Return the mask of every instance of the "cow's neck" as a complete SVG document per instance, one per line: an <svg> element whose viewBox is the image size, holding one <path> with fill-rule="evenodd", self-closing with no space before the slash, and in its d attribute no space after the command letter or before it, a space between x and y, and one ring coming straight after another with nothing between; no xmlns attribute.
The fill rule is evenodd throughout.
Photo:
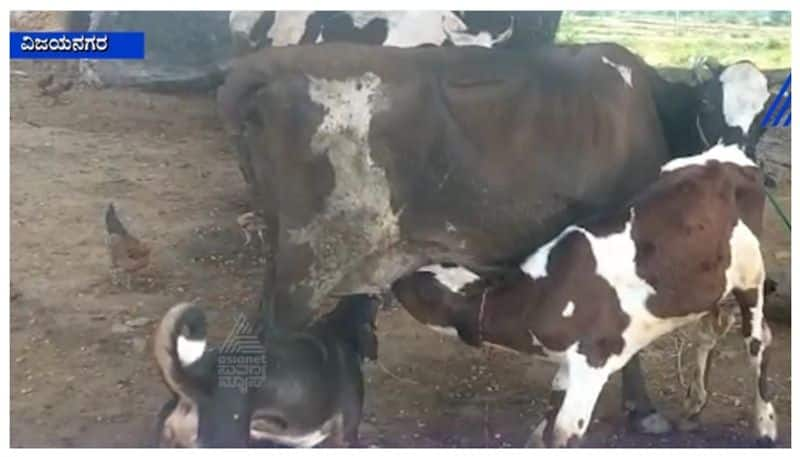
<svg viewBox="0 0 800 457"><path fill-rule="evenodd" d="M482 293L471 297L469 311L471 317L470 321L474 323L474 335L478 345L486 343L510 349L518 352L533 353L540 351L532 343L530 326L527 321L528 311L537 309L539 302L546 292L541 284L537 284L525 276L521 276L516 280L499 287L487 289ZM464 341L470 344L476 345L464 338L464 334L459 328L459 334Z"/></svg>
<svg viewBox="0 0 800 457"><path fill-rule="evenodd" d="M672 83L662 79L653 69L653 76L651 80L656 104L664 135L670 151L672 158L694 155L699 153L707 148L706 143L712 141L712 138L703 138L704 133L699 123L700 102L694 87L684 83Z"/></svg>

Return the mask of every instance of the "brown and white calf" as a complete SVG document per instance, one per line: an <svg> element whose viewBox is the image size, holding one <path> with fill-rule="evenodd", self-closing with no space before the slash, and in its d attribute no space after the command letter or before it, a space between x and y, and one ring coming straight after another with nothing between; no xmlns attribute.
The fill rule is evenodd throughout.
<svg viewBox="0 0 800 457"><path fill-rule="evenodd" d="M766 351L772 337L762 313L765 272L759 241L764 198L761 172L736 146L716 146L697 156L673 160L664 166L658 179L623 209L566 229L527 258L515 272L489 284L460 266L429 266L395 282L392 289L399 301L418 320L434 328L452 330L471 345L491 344L547 358L560 364L552 385L552 411L534 430L529 444L557 446L576 445L587 429L597 398L610 374L623 367L631 357L655 339L687 323L702 320L700 328L706 330L698 355L700 366L689 397L690 414L698 415L706 401L705 380L709 353L720 336L731 327L730 309L720 303L731 294L738 301L743 320L742 328L754 378L755 396L754 426L758 438L769 443L776 439L776 417L767 392Z"/></svg>

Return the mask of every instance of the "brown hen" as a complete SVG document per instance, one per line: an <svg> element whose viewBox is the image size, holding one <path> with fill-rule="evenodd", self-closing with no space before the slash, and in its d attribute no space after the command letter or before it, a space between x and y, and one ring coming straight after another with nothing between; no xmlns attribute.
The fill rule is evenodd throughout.
<svg viewBox="0 0 800 457"><path fill-rule="evenodd" d="M107 245L109 249L111 264L112 281L117 284L121 273L125 274L127 287L131 288L131 274L148 267L151 248L129 233L122 224L117 215L113 203L110 203L105 214L105 218L107 233Z"/></svg>

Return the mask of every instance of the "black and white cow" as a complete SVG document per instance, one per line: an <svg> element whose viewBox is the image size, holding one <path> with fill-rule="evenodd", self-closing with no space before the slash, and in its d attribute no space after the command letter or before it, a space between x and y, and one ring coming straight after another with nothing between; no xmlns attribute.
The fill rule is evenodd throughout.
<svg viewBox="0 0 800 457"><path fill-rule="evenodd" d="M561 15L558 11L457 12L450 11L232 11L229 16L229 25L237 53L244 54L265 46L282 46L331 42L349 42L382 46L412 47L423 46L473 46L527 49L553 41Z"/></svg>
<svg viewBox="0 0 800 457"><path fill-rule="evenodd" d="M766 350L771 340L769 327L763 318L764 266L759 241L764 200L761 174L757 166L737 147L719 145L700 155L671 161L663 167L661 176L631 203L618 210L567 228L526 258L514 273L492 283L457 265L431 265L397 281L391 286L396 297L416 319L437 330L454 334L470 345L490 344L554 361L560 366L553 381L552 412L533 432L530 445L566 446L580 439L588 427L597 398L608 377L653 340L691 321L701 321L701 338L697 349L698 370L689 390L687 415L694 420L704 407L708 397L706 386L711 350L733 324L733 311L722 303L728 296L735 297L741 309L745 347L753 367L755 394L753 425L758 440L772 444L777 434L776 419L767 384Z"/></svg>
<svg viewBox="0 0 800 457"><path fill-rule="evenodd" d="M237 62L218 93L219 107L240 153L240 165L251 188L255 207L264 213L274 263L266 265L262 302L266 321L291 329L334 308L341 295L382 292L398 279L431 263L454 262L482 275L514 267L531 252L572 223L617 205L653 182L663 164L676 157L696 154L717 143L741 145L751 156L760 135L758 120L768 96L765 76L748 61L716 69L698 86L667 82L637 56L617 45L545 46L523 53L468 47L407 49L339 44L275 48L257 52ZM651 414L643 388L628 391L639 417ZM635 369L626 379L637 379Z"/></svg>

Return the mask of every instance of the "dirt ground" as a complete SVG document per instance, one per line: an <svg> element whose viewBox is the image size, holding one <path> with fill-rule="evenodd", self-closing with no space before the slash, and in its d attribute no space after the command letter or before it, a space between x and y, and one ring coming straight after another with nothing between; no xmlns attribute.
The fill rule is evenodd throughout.
<svg viewBox="0 0 800 457"><path fill-rule="evenodd" d="M174 303L195 298L208 312L213 337L220 343L238 311L255 308L262 262L257 243L245 248L234 217L246 210L244 185L234 157L217 123L213 97L200 95L157 95L128 90L76 89L64 95L64 104L52 106L51 99L38 97L35 82L43 73L44 63L12 62L11 91L11 254L11 445L17 447L138 447L150 444L155 415L168 396L149 353L150 336L158 319ZM366 365L367 401L361 432L364 445L387 447L520 447L544 413L554 367L527 357L489 350L477 350L435 334L409 317L401 308L383 310L379 316L380 364ZM601 397L585 445L629 447L750 446L749 414L753 388L739 333L732 332L724 343L709 382L715 391L704 414L704 430L650 438L626 431L620 410L619 375L614 376ZM101 214L112 200L133 233L155 246L151 266L129 290L111 285ZM691 364L680 336L663 337L643 354L653 400L671 417L676 417L685 389L676 373L679 358L687 375ZM790 329L776 322L771 380L775 389L781 447L790 445ZM788 235L770 213L766 241L771 267L788 271ZM768 138L769 147L788 152L788 136L777 131ZM782 187L782 202L788 207L788 186ZM785 281L779 300L788 301Z"/></svg>

